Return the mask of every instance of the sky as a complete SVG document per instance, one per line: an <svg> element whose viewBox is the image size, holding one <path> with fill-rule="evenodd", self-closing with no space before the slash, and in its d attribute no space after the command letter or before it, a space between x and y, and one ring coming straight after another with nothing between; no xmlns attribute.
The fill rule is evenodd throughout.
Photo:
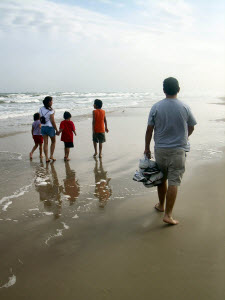
<svg viewBox="0 0 225 300"><path fill-rule="evenodd" d="M0 0L0 92L43 92L48 91L103 92L142 92L157 91L161 88L163 79L170 76L176 77L179 81L182 88L189 92L193 90L203 92L207 90L225 95L224 87L225 77L225 1L219 0L92 0Z"/></svg>

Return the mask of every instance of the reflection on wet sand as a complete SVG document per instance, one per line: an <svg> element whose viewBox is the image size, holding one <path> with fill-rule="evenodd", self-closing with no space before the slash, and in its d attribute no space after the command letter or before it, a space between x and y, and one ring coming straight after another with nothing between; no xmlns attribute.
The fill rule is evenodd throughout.
<svg viewBox="0 0 225 300"><path fill-rule="evenodd" d="M39 194L40 198L40 201L42 201L47 212L49 212L53 214L56 220L57 219L61 216L61 206L62 208L61 194L63 190L63 188L59 183L57 174L54 165L54 163L46 164L46 168L45 168L43 163L41 163L36 169L36 173L35 186L36 190ZM49 169L49 165L50 165L51 171L51 173Z"/></svg>
<svg viewBox="0 0 225 300"><path fill-rule="evenodd" d="M112 191L109 185L109 181L112 179L107 177L107 170L106 172L103 168L102 159L99 159L99 162L95 157L95 166L94 170L95 180L95 191L94 195L98 198L100 203L99 206L99 207L103 207L106 205L107 201L110 197L112 195Z"/></svg>
<svg viewBox="0 0 225 300"><path fill-rule="evenodd" d="M63 190L64 195L68 196L68 200L70 201L70 205L74 204L80 193L80 186L78 182L78 180L76 180L76 175L75 171L70 168L70 165L68 161L65 163L66 178L64 180L64 192Z"/></svg>

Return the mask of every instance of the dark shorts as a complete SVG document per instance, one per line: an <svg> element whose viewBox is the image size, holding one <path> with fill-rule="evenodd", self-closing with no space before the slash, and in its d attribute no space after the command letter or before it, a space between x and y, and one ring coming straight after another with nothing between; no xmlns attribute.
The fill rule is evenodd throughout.
<svg viewBox="0 0 225 300"><path fill-rule="evenodd" d="M73 142L64 142L65 149L66 148L73 148L74 146Z"/></svg>
<svg viewBox="0 0 225 300"><path fill-rule="evenodd" d="M179 186L181 182L185 169L186 154L184 150L180 149L170 148L167 149L163 148L159 148L155 149L155 159L157 164L159 168L163 173L164 175L164 179L168 179L168 185L170 185Z"/></svg>
<svg viewBox="0 0 225 300"><path fill-rule="evenodd" d="M33 135L33 137L35 144L43 144L43 139L42 135Z"/></svg>
<svg viewBox="0 0 225 300"><path fill-rule="evenodd" d="M106 141L105 137L105 133L93 133L93 142L100 143L104 143Z"/></svg>
<svg viewBox="0 0 225 300"><path fill-rule="evenodd" d="M53 137L57 134L55 134L55 129L53 127L47 126L43 126L42 124L41 131L42 136L46 135L52 137Z"/></svg>

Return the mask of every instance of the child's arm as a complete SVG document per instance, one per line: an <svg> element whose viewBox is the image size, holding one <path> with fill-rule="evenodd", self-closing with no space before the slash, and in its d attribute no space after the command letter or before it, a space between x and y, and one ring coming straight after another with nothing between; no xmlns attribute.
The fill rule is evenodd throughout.
<svg viewBox="0 0 225 300"><path fill-rule="evenodd" d="M106 117L104 117L105 129L105 130L108 134L109 131L107 126L107 122Z"/></svg>
<svg viewBox="0 0 225 300"><path fill-rule="evenodd" d="M92 128L93 134L95 131L94 132L95 123L95 117L94 112L93 110L93 115L92 124Z"/></svg>
<svg viewBox="0 0 225 300"><path fill-rule="evenodd" d="M72 131L75 135L76 136L77 135L76 132L75 126L73 122L72 123Z"/></svg>
<svg viewBox="0 0 225 300"><path fill-rule="evenodd" d="M31 133L33 137L33 131L34 129L32 124L32 126Z"/></svg>
<svg viewBox="0 0 225 300"><path fill-rule="evenodd" d="M64 127L62 122L61 122L59 127L58 134L59 136L62 131L63 131Z"/></svg>

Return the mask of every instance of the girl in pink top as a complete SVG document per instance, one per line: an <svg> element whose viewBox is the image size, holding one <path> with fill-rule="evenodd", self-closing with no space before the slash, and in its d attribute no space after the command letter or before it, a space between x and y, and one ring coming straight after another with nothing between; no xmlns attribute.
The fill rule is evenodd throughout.
<svg viewBox="0 0 225 300"><path fill-rule="evenodd" d="M33 115L34 121L32 124L31 134L32 134L34 141L35 144L30 153L30 160L32 160L32 157L34 152L37 148L39 145L40 157L41 159L42 157L42 150L43 138L41 134L41 129L40 114L38 113L36 113Z"/></svg>

